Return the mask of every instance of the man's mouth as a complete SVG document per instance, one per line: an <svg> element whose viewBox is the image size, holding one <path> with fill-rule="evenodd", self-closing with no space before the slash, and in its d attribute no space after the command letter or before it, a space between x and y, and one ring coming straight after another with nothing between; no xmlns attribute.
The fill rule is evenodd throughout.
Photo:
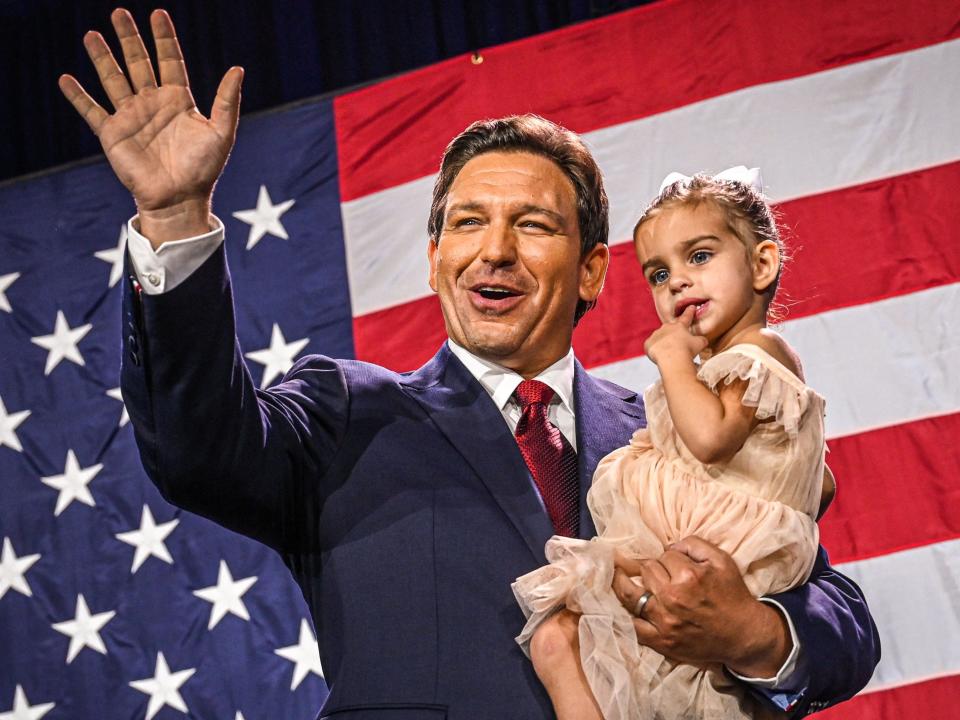
<svg viewBox="0 0 960 720"><path fill-rule="evenodd" d="M474 290L484 298L490 300L500 300L518 295L518 293L506 288L498 287L484 286Z"/></svg>
<svg viewBox="0 0 960 720"><path fill-rule="evenodd" d="M688 298L680 301L676 304L674 312L676 317L680 317L688 307L693 306L695 307L694 319L698 319L704 313L709 306L709 300L702 298Z"/></svg>
<svg viewBox="0 0 960 720"><path fill-rule="evenodd" d="M486 312L504 312L512 308L521 301L524 293L514 287L497 284L479 284L470 288L470 296L476 309Z"/></svg>

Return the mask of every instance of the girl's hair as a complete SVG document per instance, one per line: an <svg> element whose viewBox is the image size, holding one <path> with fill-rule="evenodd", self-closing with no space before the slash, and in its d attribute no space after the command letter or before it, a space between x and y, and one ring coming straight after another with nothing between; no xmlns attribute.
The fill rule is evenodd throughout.
<svg viewBox="0 0 960 720"><path fill-rule="evenodd" d="M766 240L774 242L779 249L780 266L777 276L765 292L767 299L767 311L771 321L781 321L784 309L779 304L771 307L778 288L783 269L790 256L778 229L777 217L764 195L749 185L740 181L720 180L708 175L698 173L691 178L677 181L663 188L643 212L634 229L634 238L642 225L664 210L680 206L696 207L704 202L712 202L725 213L728 226L748 249Z"/></svg>

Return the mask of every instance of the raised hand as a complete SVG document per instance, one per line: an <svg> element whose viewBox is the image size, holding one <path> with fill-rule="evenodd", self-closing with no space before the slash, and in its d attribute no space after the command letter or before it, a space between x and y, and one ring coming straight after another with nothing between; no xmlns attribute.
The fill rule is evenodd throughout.
<svg viewBox="0 0 960 720"><path fill-rule="evenodd" d="M158 60L160 84L131 14L118 8L110 16L121 45L127 71L125 76L100 33L89 31L83 42L115 112L110 114L94 101L74 77L65 74L59 78L59 88L101 141L105 153L118 178L132 193L140 215L141 231L157 247L164 242L206 232L209 228L210 198L235 140L243 69L232 66L221 80L208 120L197 109L189 87L186 69L171 19L164 10L154 10L150 19Z"/></svg>
<svg viewBox="0 0 960 720"><path fill-rule="evenodd" d="M705 337L692 334L691 329L695 314L694 306L688 306L681 315L672 321L665 323L650 335L645 344L645 352L649 359L659 366L664 362L679 361L691 362L701 351L707 348L708 342Z"/></svg>

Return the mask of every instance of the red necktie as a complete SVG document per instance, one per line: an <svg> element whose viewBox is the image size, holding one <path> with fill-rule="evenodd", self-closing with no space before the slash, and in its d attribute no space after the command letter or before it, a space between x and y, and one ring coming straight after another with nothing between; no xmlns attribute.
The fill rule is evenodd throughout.
<svg viewBox="0 0 960 720"><path fill-rule="evenodd" d="M524 380L516 389L515 396L522 408L522 414L517 426L515 435L519 448L537 486L557 535L576 537L579 529L579 496L577 458L575 451L556 426L549 422L547 407L554 394L553 390L538 380Z"/></svg>

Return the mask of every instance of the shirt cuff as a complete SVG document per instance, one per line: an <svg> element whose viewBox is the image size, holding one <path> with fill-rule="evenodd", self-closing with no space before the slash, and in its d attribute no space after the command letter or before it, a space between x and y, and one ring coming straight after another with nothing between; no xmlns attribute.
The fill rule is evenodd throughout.
<svg viewBox="0 0 960 720"><path fill-rule="evenodd" d="M785 619L789 630L792 643L792 648L787 658L776 675L770 678L753 678L742 676L732 671L729 671L733 676L744 682L753 685L756 689L781 690L794 687L791 683L792 677L797 669L800 650L800 645L794 624L790 616L780 603L770 598L760 598L760 601L774 606L781 612Z"/></svg>
<svg viewBox="0 0 960 720"><path fill-rule="evenodd" d="M224 226L218 218L212 216L215 226L210 232L189 238L164 243L155 251L149 240L138 231L139 217L135 216L127 223L127 247L134 272L145 294L156 295L171 291L185 280L207 260L224 240Z"/></svg>

